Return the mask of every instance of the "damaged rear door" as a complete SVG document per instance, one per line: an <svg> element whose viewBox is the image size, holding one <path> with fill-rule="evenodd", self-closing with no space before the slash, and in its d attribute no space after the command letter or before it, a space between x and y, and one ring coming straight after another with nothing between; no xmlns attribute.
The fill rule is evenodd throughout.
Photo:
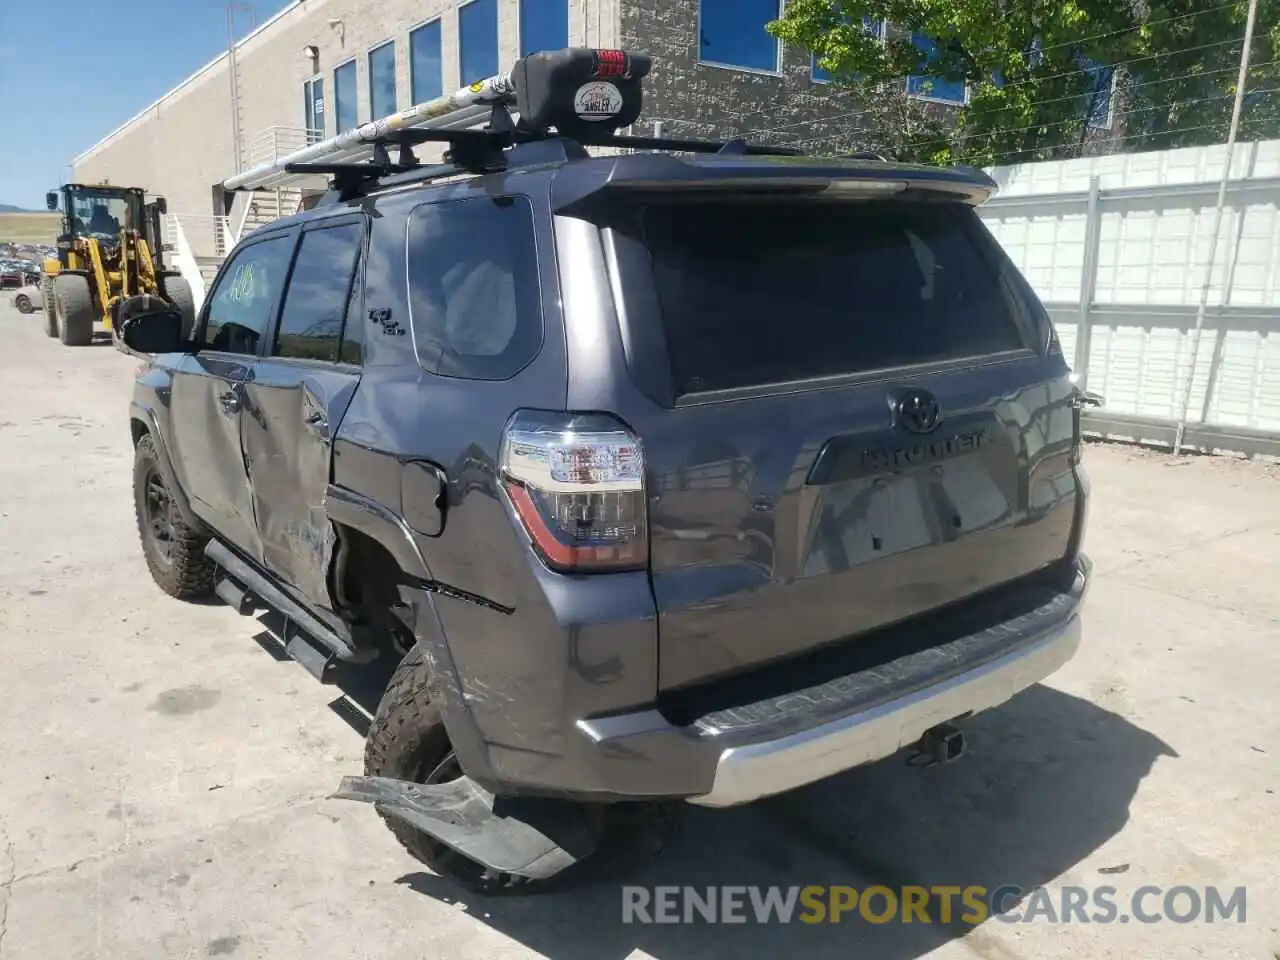
<svg viewBox="0 0 1280 960"><path fill-rule="evenodd" d="M360 380L362 344L360 268L365 234L364 217L357 214L323 221L304 228L294 259L280 316L264 358L260 359L245 389L244 441L252 488L255 517L266 566L318 607L331 608L327 579L333 539L323 500L331 474L332 439Z"/></svg>

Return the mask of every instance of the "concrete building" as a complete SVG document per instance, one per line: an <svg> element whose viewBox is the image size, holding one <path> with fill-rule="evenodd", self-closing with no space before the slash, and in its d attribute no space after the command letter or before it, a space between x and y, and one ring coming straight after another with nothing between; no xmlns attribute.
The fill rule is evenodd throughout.
<svg viewBox="0 0 1280 960"><path fill-rule="evenodd" d="M764 25L778 16L777 0L452 0L298 0L71 162L76 180L136 184L168 199L170 212L188 216L224 213L212 188L238 169L302 146L309 137L325 136L423 101L510 66L521 53L570 45L633 48L652 54L655 66L646 85L646 107L635 132L651 132L658 123L667 135L798 134L827 137L836 148L857 145L850 104L824 84L806 52L785 48L765 32ZM264 200L256 215L265 219L283 212Z"/></svg>

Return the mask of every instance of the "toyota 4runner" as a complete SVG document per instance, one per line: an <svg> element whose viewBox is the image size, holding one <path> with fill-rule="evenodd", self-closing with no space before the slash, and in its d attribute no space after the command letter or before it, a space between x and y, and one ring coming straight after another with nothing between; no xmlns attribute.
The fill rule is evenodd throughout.
<svg viewBox="0 0 1280 960"><path fill-rule="evenodd" d="M1076 652L1089 565L1081 553L1088 487L1080 466L1080 403L1046 311L974 212L995 185L978 170L799 156L746 143L658 140L617 134L637 118L647 57L614 51L542 53L403 122L372 124L228 186L327 174L331 192L313 209L259 229L230 252L186 340L180 316L161 310L128 321L123 348L146 356L132 403L136 512L146 563L159 586L179 599L214 593L240 611L273 610L285 648L320 680L374 659L399 661L368 731L364 776L348 779L338 795L373 801L407 850L442 872L482 886L546 879L593 851L609 809L679 800L720 808L783 792L909 748L940 762L962 753L960 722L1048 676ZM448 164L418 165L414 145L445 140ZM459 123L480 107L486 126Z"/></svg>

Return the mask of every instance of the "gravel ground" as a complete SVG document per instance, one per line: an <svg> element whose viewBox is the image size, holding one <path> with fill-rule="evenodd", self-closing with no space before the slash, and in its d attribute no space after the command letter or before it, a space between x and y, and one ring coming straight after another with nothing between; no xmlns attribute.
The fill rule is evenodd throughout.
<svg viewBox="0 0 1280 960"><path fill-rule="evenodd" d="M404 855L367 807L325 799L343 774L358 771L361 745L336 694L254 643L258 625L222 607L183 605L155 589L141 561L132 519L127 404L136 362L105 346L70 350L44 337L37 320L0 306L0 545L0 958L48 958L547 957L565 960L771 956L908 958L1279 957L1280 796L1280 471L1262 464L1203 458L1179 459L1126 447L1091 445L1085 457L1095 491L1088 546L1096 566L1082 653L1048 682L972 722L970 755L958 764L920 771L893 759L744 810L689 810L675 841L650 863L572 894L485 901L463 897ZM1116 887L1121 914L1143 885L1247 888L1247 922L1054 923L1041 916L1029 922L870 924L852 915L837 925L630 925L621 923L622 880L644 884L985 885Z"/></svg>

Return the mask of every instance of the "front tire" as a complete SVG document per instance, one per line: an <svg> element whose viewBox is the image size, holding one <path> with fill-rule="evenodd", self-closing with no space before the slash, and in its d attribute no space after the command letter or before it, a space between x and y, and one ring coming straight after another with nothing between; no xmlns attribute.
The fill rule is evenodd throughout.
<svg viewBox="0 0 1280 960"><path fill-rule="evenodd" d="M186 280L179 275L171 274L162 275L160 282L161 291L164 296L183 317L183 333L184 339L190 339L194 329L196 313L193 294L190 286Z"/></svg>
<svg viewBox="0 0 1280 960"><path fill-rule="evenodd" d="M61 342L67 346L86 346L91 344L97 315L88 278L79 274L59 274L53 282L55 305Z"/></svg>
<svg viewBox="0 0 1280 960"><path fill-rule="evenodd" d="M46 278L42 284L42 295L45 318L45 332L51 338L58 338L58 330L52 278Z"/></svg>
<svg viewBox="0 0 1280 960"><path fill-rule="evenodd" d="M18 295L15 299L15 306L21 314L28 315L34 312L34 308L29 298L25 295Z"/></svg>
<svg viewBox="0 0 1280 960"><path fill-rule="evenodd" d="M168 487L152 437L144 434L135 448L134 483L135 514L145 561L156 584L169 595L183 600L207 597L212 592L214 566L204 553L209 538L186 525Z"/></svg>

